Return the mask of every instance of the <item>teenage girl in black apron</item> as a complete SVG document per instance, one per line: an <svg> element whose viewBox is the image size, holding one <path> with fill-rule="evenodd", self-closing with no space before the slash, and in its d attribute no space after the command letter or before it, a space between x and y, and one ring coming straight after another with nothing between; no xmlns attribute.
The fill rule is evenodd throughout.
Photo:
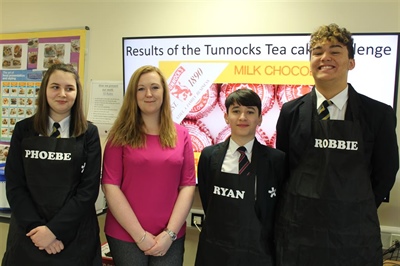
<svg viewBox="0 0 400 266"><path fill-rule="evenodd" d="M55 64L46 71L39 92L37 111L34 116L19 121L14 128L5 170L7 196L12 210L6 249L2 262L2 266L38 266L101 265L99 230L95 207L95 203L99 191L101 160L101 148L97 127L86 121L82 108L82 89L77 72L71 64ZM49 122L53 120L62 124L65 132L61 138L49 137Z"/></svg>
<svg viewBox="0 0 400 266"><path fill-rule="evenodd" d="M37 151L37 156L25 156L23 159L27 185L35 206L40 216L44 218L45 222L50 221L57 213L76 193L77 188L80 181L85 162L84 141L73 138L54 138L37 136L23 139L21 145L22 151ZM10 222L7 250L3 263L9 265L93 265L93 256L97 251L93 248L98 246L99 242L98 235L98 223L94 208L93 214L84 216L82 221L76 234L71 243L65 243L65 249L57 254L48 254L45 250L40 251L34 245L29 237L27 237L24 228L20 227L13 215ZM64 159L58 160L37 159L48 157L51 152L55 152ZM81 139L85 137L81 135Z"/></svg>

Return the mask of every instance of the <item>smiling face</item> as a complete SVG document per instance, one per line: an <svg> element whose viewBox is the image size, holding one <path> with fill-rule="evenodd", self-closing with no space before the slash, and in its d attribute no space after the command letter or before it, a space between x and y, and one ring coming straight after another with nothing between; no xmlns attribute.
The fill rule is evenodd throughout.
<svg viewBox="0 0 400 266"><path fill-rule="evenodd" d="M138 82L136 95L139 109L141 110L142 115L160 115L160 112L163 101L163 95L164 87L163 89L161 78L159 74L155 72L149 72L141 75Z"/></svg>
<svg viewBox="0 0 400 266"><path fill-rule="evenodd" d="M325 42L319 42L314 45L311 50L311 54L310 65L313 77L318 88L318 83L329 82L334 82L338 84L347 84L348 71L353 69L355 67L355 63L354 59L350 59L347 47L343 44L335 40L330 41L326 40Z"/></svg>
<svg viewBox="0 0 400 266"><path fill-rule="evenodd" d="M46 89L46 95L47 101L50 107L50 117L54 120L58 122L70 115L71 109L75 103L77 92L76 82L74 74L60 70L56 70L50 75Z"/></svg>
<svg viewBox="0 0 400 266"><path fill-rule="evenodd" d="M256 131L257 127L261 125L262 117L259 112L257 106L245 106L234 103L229 108L225 114L224 117L227 124L230 125L231 131L231 138L239 145L243 145L252 140L255 136Z"/></svg>

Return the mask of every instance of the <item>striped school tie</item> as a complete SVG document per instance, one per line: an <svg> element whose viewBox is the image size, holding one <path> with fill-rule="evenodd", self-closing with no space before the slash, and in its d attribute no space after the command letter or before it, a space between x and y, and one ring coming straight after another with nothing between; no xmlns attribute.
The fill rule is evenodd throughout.
<svg viewBox="0 0 400 266"><path fill-rule="evenodd" d="M57 138L61 138L61 134L59 130L60 126L60 124L56 122L53 125L53 130L50 136L51 137Z"/></svg>
<svg viewBox="0 0 400 266"><path fill-rule="evenodd" d="M246 152L246 148L244 146L240 146L237 150L240 154L239 161L239 174L242 174L246 169L249 165L250 163L245 153Z"/></svg>
<svg viewBox="0 0 400 266"><path fill-rule="evenodd" d="M334 103L330 100L325 100L320 106L318 109L318 118L321 120L329 120L330 118L329 109L328 111L328 106L332 105Z"/></svg>

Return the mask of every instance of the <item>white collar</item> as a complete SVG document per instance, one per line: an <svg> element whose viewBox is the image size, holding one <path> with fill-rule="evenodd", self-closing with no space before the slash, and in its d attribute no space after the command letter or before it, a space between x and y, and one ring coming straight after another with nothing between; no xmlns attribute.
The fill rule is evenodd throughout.
<svg viewBox="0 0 400 266"><path fill-rule="evenodd" d="M255 138L252 139L252 140L248 142L244 145L243 145L246 149L246 153L249 154L251 154ZM235 152L239 146L232 138L230 138L229 147L229 149L233 152Z"/></svg>
<svg viewBox="0 0 400 266"><path fill-rule="evenodd" d="M332 98L327 100L331 100L334 104L339 110L342 110L346 103L348 99L348 86L346 86L346 88L338 94ZM315 92L316 90L317 101L316 106L317 110L319 107L325 99L325 98L316 88Z"/></svg>
<svg viewBox="0 0 400 266"><path fill-rule="evenodd" d="M58 122L60 125L59 131L61 132L61 135L65 135L62 133L68 130L69 130L70 124L70 116L68 116L62 120ZM49 116L49 125L48 132L52 132L53 128L53 125L55 121Z"/></svg>

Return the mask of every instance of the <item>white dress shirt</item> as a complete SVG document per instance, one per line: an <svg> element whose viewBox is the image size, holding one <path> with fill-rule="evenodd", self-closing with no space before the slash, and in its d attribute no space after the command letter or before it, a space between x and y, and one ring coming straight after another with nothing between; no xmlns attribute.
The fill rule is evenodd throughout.
<svg viewBox="0 0 400 266"><path fill-rule="evenodd" d="M332 105L328 106L330 117L331 120L345 120L345 114L347 109L348 93L348 85L345 89L334 97L330 99L325 99L325 97L319 92L317 88L316 87L317 105L317 110L321 104L322 104L324 100L330 100L334 103Z"/></svg>
<svg viewBox="0 0 400 266"><path fill-rule="evenodd" d="M71 137L69 135L70 119L70 115L59 122L60 126L59 130L61 134L61 138L67 138ZM53 125L55 121L51 118L49 116L49 122L48 135L50 136L53 130Z"/></svg>
<svg viewBox="0 0 400 266"><path fill-rule="evenodd" d="M237 148L241 146L234 142L231 137L229 144L228 150L227 151L222 165L221 172L236 174L240 173L239 172L239 166L238 161L240 156L240 152L237 151ZM243 145L246 149L246 155L249 161L250 163L251 161L252 149L254 141L254 139Z"/></svg>

